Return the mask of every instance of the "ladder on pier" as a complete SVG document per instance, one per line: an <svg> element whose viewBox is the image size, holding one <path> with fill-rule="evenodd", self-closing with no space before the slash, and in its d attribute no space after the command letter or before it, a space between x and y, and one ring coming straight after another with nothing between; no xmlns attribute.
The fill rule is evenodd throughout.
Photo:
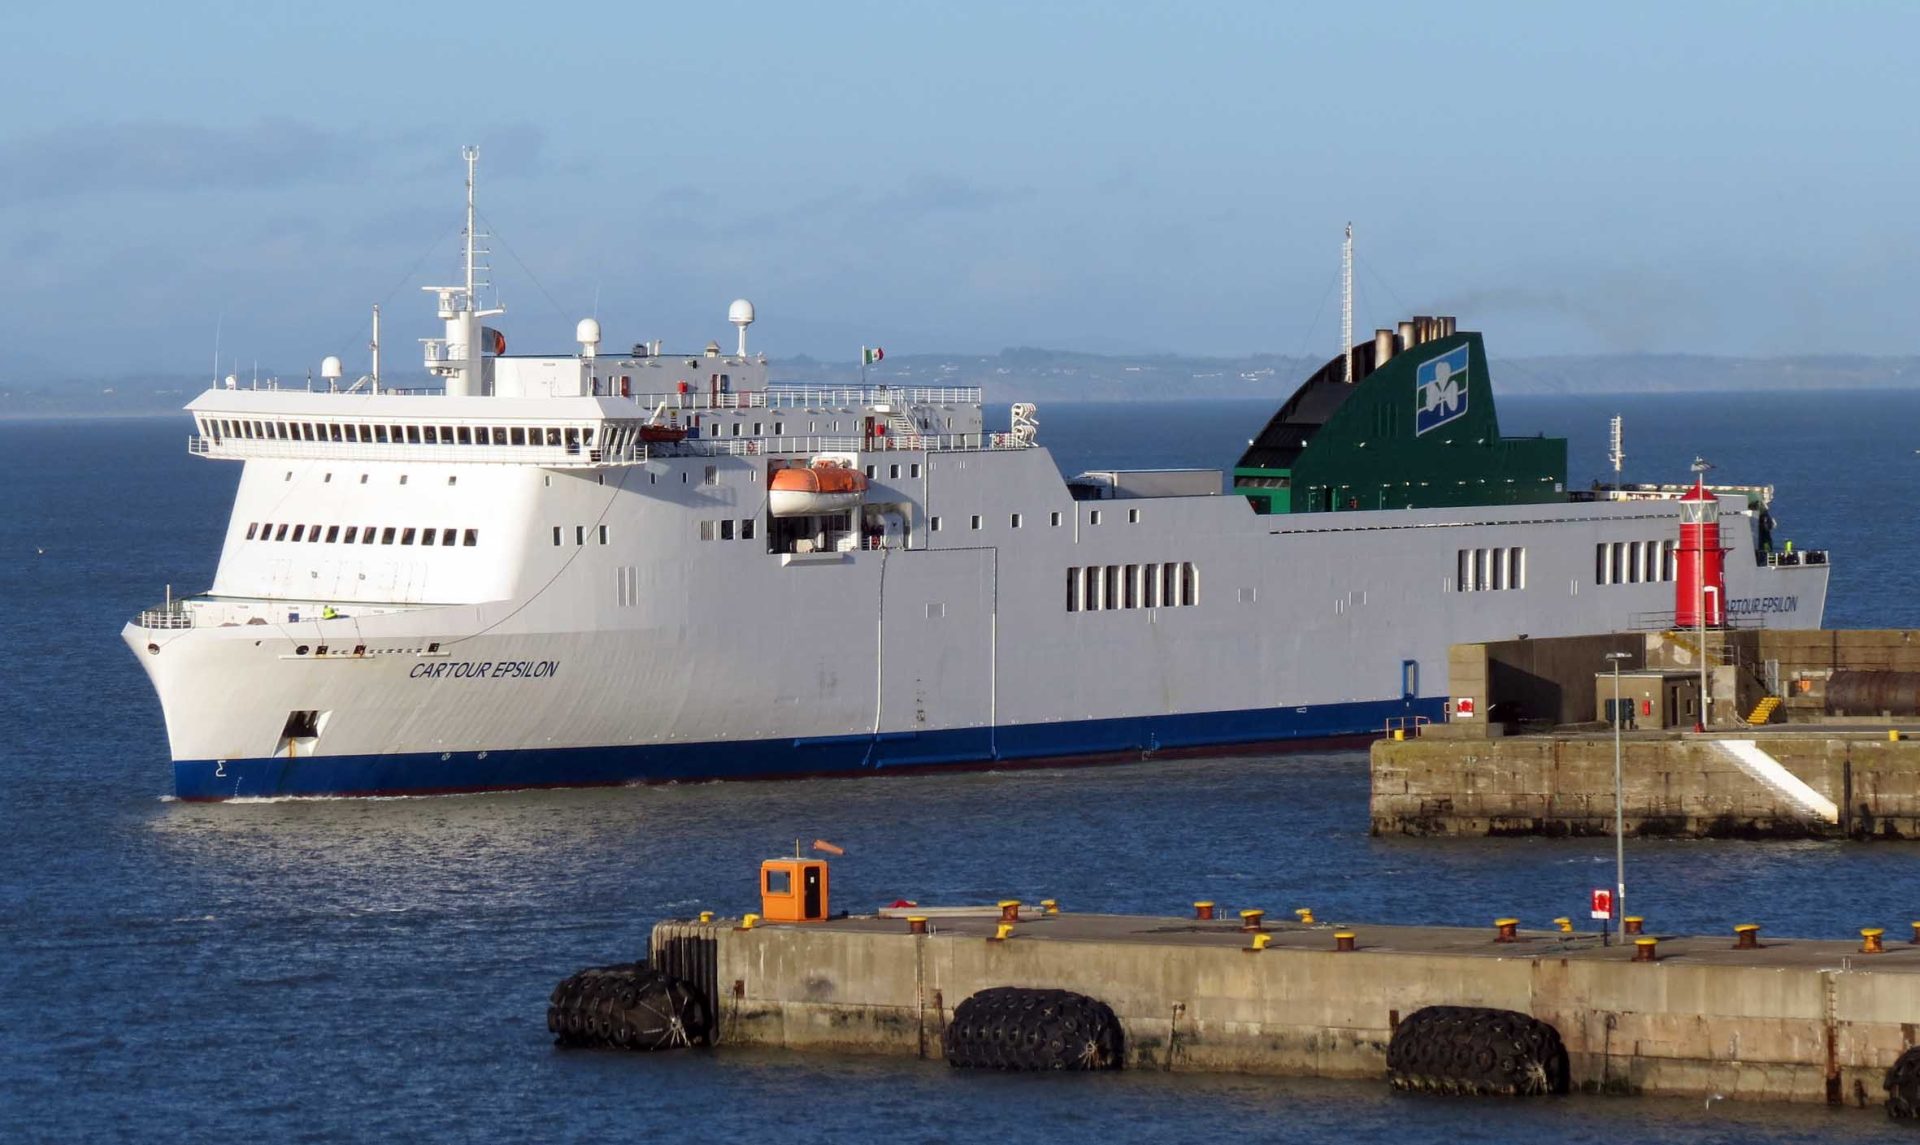
<svg viewBox="0 0 1920 1145"><path fill-rule="evenodd" d="M1782 703L1781 697L1774 695L1767 695L1760 700L1745 720L1751 726L1763 726L1770 723L1772 716Z"/></svg>

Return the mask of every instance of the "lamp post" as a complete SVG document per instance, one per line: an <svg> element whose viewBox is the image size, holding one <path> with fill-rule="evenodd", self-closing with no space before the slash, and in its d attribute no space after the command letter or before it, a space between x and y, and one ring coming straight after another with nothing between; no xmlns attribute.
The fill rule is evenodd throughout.
<svg viewBox="0 0 1920 1145"><path fill-rule="evenodd" d="M1608 652L1604 658L1611 663L1613 678L1613 693L1614 769L1616 874L1613 901L1613 922L1624 918L1624 798L1622 756L1622 716L1620 682L1620 662L1633 655L1627 651Z"/></svg>
<svg viewBox="0 0 1920 1145"><path fill-rule="evenodd" d="M1695 563L1697 586L1698 655L1700 662L1700 728L1704 733L1710 726L1710 696L1706 636L1707 624L1705 574L1705 510L1703 505L1698 511L1701 515L1696 531L1696 552ZM1699 482L1704 483L1704 473L1714 466L1702 457L1696 456L1690 467Z"/></svg>

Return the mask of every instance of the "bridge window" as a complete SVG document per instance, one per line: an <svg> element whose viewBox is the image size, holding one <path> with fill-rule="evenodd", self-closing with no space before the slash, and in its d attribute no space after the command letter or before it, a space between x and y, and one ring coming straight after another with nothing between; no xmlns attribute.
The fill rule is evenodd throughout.
<svg viewBox="0 0 1920 1145"><path fill-rule="evenodd" d="M372 526L363 527L360 543L364 545L376 543L376 527Z"/></svg>
<svg viewBox="0 0 1920 1145"><path fill-rule="evenodd" d="M302 541L306 526L304 525L294 525L291 541L298 542Z"/></svg>
<svg viewBox="0 0 1920 1145"><path fill-rule="evenodd" d="M401 530L400 544L405 545L410 545L414 544L416 530L411 527L406 527Z"/></svg>
<svg viewBox="0 0 1920 1145"><path fill-rule="evenodd" d="M325 542L330 544L338 542L339 537L340 527L336 525L328 526L325 538Z"/></svg>
<svg viewBox="0 0 1920 1145"><path fill-rule="evenodd" d="M347 526L340 543L349 544L356 543L356 539L358 532L358 527L354 526Z"/></svg>
<svg viewBox="0 0 1920 1145"><path fill-rule="evenodd" d="M256 522L249 524L245 540L254 540L260 528L260 524Z"/></svg>
<svg viewBox="0 0 1920 1145"><path fill-rule="evenodd" d="M463 545L466 547L473 547L477 545L477 529L470 528L463 531Z"/></svg>
<svg viewBox="0 0 1920 1145"><path fill-rule="evenodd" d="M421 530L421 545L429 547L435 545L436 529L432 528L425 528Z"/></svg>

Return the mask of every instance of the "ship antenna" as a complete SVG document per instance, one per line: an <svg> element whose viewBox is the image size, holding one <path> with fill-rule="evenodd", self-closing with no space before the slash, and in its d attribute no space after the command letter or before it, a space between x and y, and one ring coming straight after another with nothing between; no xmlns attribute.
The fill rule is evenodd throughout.
<svg viewBox="0 0 1920 1145"><path fill-rule="evenodd" d="M470 309L478 309L477 301L474 296L476 284L475 261L475 222L476 218L475 197L475 176L478 154L477 146L466 146L461 149L467 167L466 182L465 251L465 289Z"/></svg>
<svg viewBox="0 0 1920 1145"><path fill-rule="evenodd" d="M1610 420L1610 443L1608 456L1617 481L1621 473L1625 455L1623 449L1623 417L1616 415Z"/></svg>
<svg viewBox="0 0 1920 1145"><path fill-rule="evenodd" d="M1344 383L1351 385L1353 381L1352 324L1353 317L1352 294L1352 272L1353 226L1349 221L1345 228L1342 257L1342 320L1340 352L1344 362Z"/></svg>

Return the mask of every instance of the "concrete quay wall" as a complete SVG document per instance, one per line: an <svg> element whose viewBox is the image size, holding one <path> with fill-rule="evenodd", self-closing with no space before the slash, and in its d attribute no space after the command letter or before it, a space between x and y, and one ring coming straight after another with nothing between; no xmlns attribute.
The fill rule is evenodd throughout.
<svg viewBox="0 0 1920 1145"><path fill-rule="evenodd" d="M1787 837L1920 838L1920 741L1888 741L1882 728L1874 734L1783 733L1758 736L1759 746L1787 770L1841 809L1838 824L1817 822L1748 775L1706 735L1633 733L1621 743L1626 829L1633 834L1717 837ZM1449 835L1599 835L1612 833L1614 816L1614 741L1609 734L1520 736L1486 739L1429 737L1373 745L1370 814L1374 834Z"/></svg>
<svg viewBox="0 0 1920 1145"><path fill-rule="evenodd" d="M1515 945L1492 943L1492 930L1362 927L1353 953L1336 952L1328 928L1280 927L1266 951L1250 952L1236 927L1182 920L1065 915L1023 922L1008 941L992 941L990 923L949 925L930 935L911 936L902 921L873 919L735 929L731 924L661 924L655 934L691 937L711 951L719 1043L939 1058L941 1031L956 1005L978 990L1005 985L1060 988L1086 993L1111 1005L1126 1030L1128 1068L1382 1079L1387 1046L1398 1019L1425 1005L1458 1004L1518 1010L1554 1024L1569 1050L1574 1087L1600 1091L1862 1105L1879 1103L1884 1072L1920 1031L1920 947L1890 947L1886 955L1857 955L1844 943L1771 942L1761 951L1732 951L1730 937L1662 940L1662 961L1636 964L1624 947L1601 948L1593 937L1527 934Z"/></svg>

